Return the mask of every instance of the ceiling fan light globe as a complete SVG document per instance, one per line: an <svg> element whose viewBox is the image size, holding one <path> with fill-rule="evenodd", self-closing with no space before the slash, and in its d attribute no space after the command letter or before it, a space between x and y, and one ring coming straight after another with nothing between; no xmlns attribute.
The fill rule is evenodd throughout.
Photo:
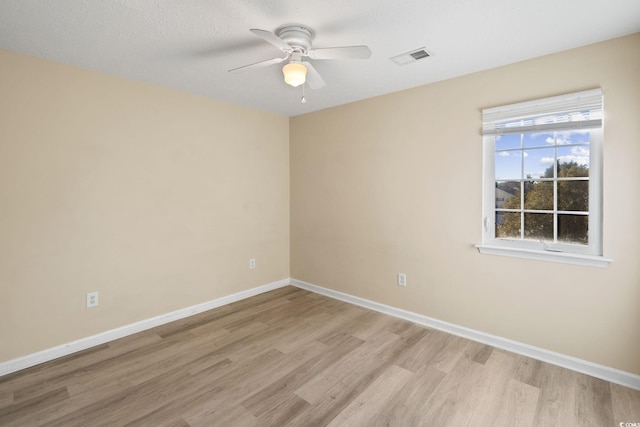
<svg viewBox="0 0 640 427"><path fill-rule="evenodd" d="M306 79L307 68L303 64L297 63L288 63L282 68L285 83L295 87L305 83Z"/></svg>

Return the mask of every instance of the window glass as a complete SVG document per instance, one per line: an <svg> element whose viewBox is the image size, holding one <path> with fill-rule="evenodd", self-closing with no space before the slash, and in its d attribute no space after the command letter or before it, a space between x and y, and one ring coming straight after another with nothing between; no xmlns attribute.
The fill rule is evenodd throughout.
<svg viewBox="0 0 640 427"><path fill-rule="evenodd" d="M553 146L549 148L536 148L528 149L523 151L524 161L524 169L523 178L531 179L548 178L553 178L553 166L555 159L555 150Z"/></svg>

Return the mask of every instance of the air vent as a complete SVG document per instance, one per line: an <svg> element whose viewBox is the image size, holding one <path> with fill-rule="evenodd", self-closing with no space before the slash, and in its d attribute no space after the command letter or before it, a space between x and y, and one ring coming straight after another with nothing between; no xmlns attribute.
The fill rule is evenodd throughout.
<svg viewBox="0 0 640 427"><path fill-rule="evenodd" d="M410 64L415 62L419 60L422 60L429 57L430 55L425 49L424 47L423 47L406 53L389 58L398 65L401 66Z"/></svg>

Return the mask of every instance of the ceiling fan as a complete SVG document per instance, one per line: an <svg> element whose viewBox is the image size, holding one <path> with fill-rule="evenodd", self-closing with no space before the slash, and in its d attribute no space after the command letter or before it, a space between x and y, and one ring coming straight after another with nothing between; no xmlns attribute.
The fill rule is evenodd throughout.
<svg viewBox="0 0 640 427"><path fill-rule="evenodd" d="M306 82L311 89L318 89L326 85L325 81L306 58L317 60L334 59L368 59L371 55L371 51L366 45L323 48L312 48L313 31L308 27L301 25L287 25L277 29L274 33L266 30L256 29L250 29L250 32L280 49L285 55L232 69L228 72L238 72L286 62L283 68L284 81L290 85L296 87Z"/></svg>

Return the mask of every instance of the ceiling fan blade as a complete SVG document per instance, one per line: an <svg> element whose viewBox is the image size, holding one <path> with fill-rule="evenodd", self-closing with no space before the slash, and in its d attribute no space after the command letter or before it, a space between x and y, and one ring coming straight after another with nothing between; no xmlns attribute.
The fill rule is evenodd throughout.
<svg viewBox="0 0 640 427"><path fill-rule="evenodd" d="M277 47L281 50L285 52L290 52L292 49L290 45L281 39L273 33L269 31L258 29L249 29L253 34L259 37L273 45Z"/></svg>
<svg viewBox="0 0 640 427"><path fill-rule="evenodd" d="M368 59L371 55L371 51L368 46L363 45L359 46L351 46L328 48L324 48L312 49L308 52L308 56L314 59Z"/></svg>
<svg viewBox="0 0 640 427"><path fill-rule="evenodd" d="M319 89L325 86L327 84L324 80L312 65L311 63L305 61L301 63L307 68L306 82L312 90Z"/></svg>
<svg viewBox="0 0 640 427"><path fill-rule="evenodd" d="M229 70L229 72L235 73L236 72L246 71L251 69L264 67L267 66L283 62L288 58L286 57L282 58L275 58L258 62L252 64L246 65Z"/></svg>

